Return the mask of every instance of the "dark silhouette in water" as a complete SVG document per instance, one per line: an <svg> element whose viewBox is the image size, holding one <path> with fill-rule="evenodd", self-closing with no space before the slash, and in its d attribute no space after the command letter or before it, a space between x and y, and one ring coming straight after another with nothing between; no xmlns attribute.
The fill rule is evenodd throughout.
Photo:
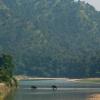
<svg viewBox="0 0 100 100"><path fill-rule="evenodd" d="M52 85L53 92L55 90L57 90L57 86L56 85Z"/></svg>
<svg viewBox="0 0 100 100"><path fill-rule="evenodd" d="M32 85L31 88L32 89L36 90L38 88L36 86Z"/></svg>

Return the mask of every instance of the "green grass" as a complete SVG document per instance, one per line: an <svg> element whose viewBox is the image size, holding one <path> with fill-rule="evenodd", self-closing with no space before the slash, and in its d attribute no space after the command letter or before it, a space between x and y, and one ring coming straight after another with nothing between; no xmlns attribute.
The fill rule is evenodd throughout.
<svg viewBox="0 0 100 100"><path fill-rule="evenodd" d="M3 100L3 96L4 97L2 93L0 93L0 100Z"/></svg>
<svg viewBox="0 0 100 100"><path fill-rule="evenodd" d="M79 82L86 83L98 83L99 84L100 83L100 79L99 78L97 79L93 78L95 79L83 79L79 80Z"/></svg>

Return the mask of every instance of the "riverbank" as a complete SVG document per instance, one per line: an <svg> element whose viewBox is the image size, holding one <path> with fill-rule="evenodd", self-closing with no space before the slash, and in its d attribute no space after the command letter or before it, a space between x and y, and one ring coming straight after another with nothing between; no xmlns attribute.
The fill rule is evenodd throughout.
<svg viewBox="0 0 100 100"><path fill-rule="evenodd" d="M21 75L17 75L19 76L15 76L15 77L18 81L23 80L47 80L60 79L68 79L66 78L51 78L39 77L33 77Z"/></svg>
<svg viewBox="0 0 100 100"><path fill-rule="evenodd" d="M11 90L10 88L3 83L0 83L0 100L2 100L8 95Z"/></svg>
<svg viewBox="0 0 100 100"><path fill-rule="evenodd" d="M100 78L82 78L78 79L64 78L52 78L38 77L32 77L21 75L17 75L19 76L15 76L15 77L18 81L23 80L62 80L75 82L88 83L95 83L100 84Z"/></svg>
<svg viewBox="0 0 100 100"><path fill-rule="evenodd" d="M17 88L17 85L15 84L12 85L14 86L7 86L6 84L2 83L0 83L0 100L4 100L4 98L6 98L9 94L9 93Z"/></svg>
<svg viewBox="0 0 100 100"><path fill-rule="evenodd" d="M32 77L20 75L14 77L19 81L22 80L59 80L72 81L76 81L80 79L76 79L64 78L53 78L41 77Z"/></svg>
<svg viewBox="0 0 100 100"><path fill-rule="evenodd" d="M100 78L83 78L85 79L80 79L76 82L87 83L91 83L100 84Z"/></svg>

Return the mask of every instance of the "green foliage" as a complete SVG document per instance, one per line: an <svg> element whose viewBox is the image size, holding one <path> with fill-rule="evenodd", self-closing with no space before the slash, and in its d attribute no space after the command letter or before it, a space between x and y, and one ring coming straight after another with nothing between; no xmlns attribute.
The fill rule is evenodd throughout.
<svg viewBox="0 0 100 100"><path fill-rule="evenodd" d="M5 82L8 86L12 86L15 82L16 85L16 80L14 79L13 74L14 66L12 56L7 54L2 54L0 58L1 62L0 60L1 64L0 62L0 82Z"/></svg>
<svg viewBox="0 0 100 100"><path fill-rule="evenodd" d="M15 72L18 74L25 74L37 76L45 76L52 77L50 76L61 77L65 76L68 77L99 77L100 75L100 66L99 68L100 64L99 62L100 58L100 12L96 11L92 6L83 2L74 2L74 0L3 0L0 4L0 17L0 52L2 53L9 52L14 56L16 65L17 66ZM7 64L5 65L9 66L11 65Z"/></svg>

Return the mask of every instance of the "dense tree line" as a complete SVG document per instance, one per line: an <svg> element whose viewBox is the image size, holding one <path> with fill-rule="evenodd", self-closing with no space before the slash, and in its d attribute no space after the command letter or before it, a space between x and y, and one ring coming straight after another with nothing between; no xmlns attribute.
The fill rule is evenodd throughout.
<svg viewBox="0 0 100 100"><path fill-rule="evenodd" d="M16 65L17 66L15 72L15 73L20 74L32 75L37 76L58 77L99 77L100 75L100 41L100 12L95 10L92 6L86 3L80 1L68 0L1 0L0 3L0 52L2 53L6 52L10 53L14 56Z"/></svg>

